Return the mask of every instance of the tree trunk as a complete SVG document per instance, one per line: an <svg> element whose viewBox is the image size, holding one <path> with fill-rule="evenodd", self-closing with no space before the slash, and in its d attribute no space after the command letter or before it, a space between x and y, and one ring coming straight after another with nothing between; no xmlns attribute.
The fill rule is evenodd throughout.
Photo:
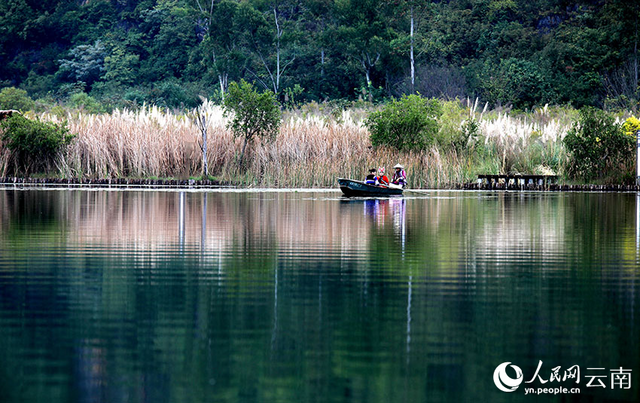
<svg viewBox="0 0 640 403"><path fill-rule="evenodd" d="M219 71L218 73L218 77L221 91L221 95L222 101L224 101L226 89L228 85L228 72L224 71ZM212 54L212 60L214 65L218 64L217 63L217 56L214 49L213 49Z"/></svg>
<svg viewBox="0 0 640 403"><path fill-rule="evenodd" d="M639 80L638 75L638 17L636 16L635 32L634 47L634 82L633 80L634 89L637 93L638 89Z"/></svg>
<svg viewBox="0 0 640 403"><path fill-rule="evenodd" d="M245 136L245 140L243 145L239 162L239 167L242 167L243 160L245 152L249 139L249 137Z"/></svg>
<svg viewBox="0 0 640 403"><path fill-rule="evenodd" d="M366 82L367 84L367 88L370 88L372 86L371 75L371 69L376 65L380 58L381 54L377 53L375 58L372 58L368 52L363 52L361 55L361 63L365 73Z"/></svg>
<svg viewBox="0 0 640 403"><path fill-rule="evenodd" d="M365 75L367 86L367 88L370 88L372 84L371 82L370 75L370 70L366 66L364 67L365 71Z"/></svg>
<svg viewBox="0 0 640 403"><path fill-rule="evenodd" d="M414 48L414 8L412 4L410 11L410 56L411 78L411 94L415 93L415 71Z"/></svg>
<svg viewBox="0 0 640 403"><path fill-rule="evenodd" d="M275 89L274 93L278 94L278 90L280 87L280 78L281 74L280 65L280 39L282 35L282 32L279 25L277 12L277 8L274 6L274 13L276 28L276 82Z"/></svg>
<svg viewBox="0 0 640 403"><path fill-rule="evenodd" d="M221 92L221 97L223 102L224 102L226 89L228 85L228 73L224 73L218 74L219 81Z"/></svg>
<svg viewBox="0 0 640 403"><path fill-rule="evenodd" d="M202 125L203 147L203 175L208 178L208 168L207 147L207 126L206 117L202 116Z"/></svg>
<svg viewBox="0 0 640 403"><path fill-rule="evenodd" d="M208 177L208 169L207 146L207 123L206 116L202 112L202 108L198 108L195 113L196 115L196 123L201 132L203 141L202 142L201 149L203 153L203 175Z"/></svg>

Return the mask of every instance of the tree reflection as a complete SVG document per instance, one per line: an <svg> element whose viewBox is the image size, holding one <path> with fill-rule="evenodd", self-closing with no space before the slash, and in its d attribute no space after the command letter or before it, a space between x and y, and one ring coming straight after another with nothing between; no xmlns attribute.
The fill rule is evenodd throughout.
<svg viewBox="0 0 640 403"><path fill-rule="evenodd" d="M460 193L434 192L421 197L345 201L324 193L234 192L112 192L50 191L16 194L6 190L0 197L0 360L15 371L4 373L3 394L24 401L60 396L82 401L204 401L303 401L324 400L359 401L494 400L496 390L488 379L496 365L507 360L518 361L525 371L539 361L632 368L638 367L640 327L637 316L638 196L534 193ZM25 382L38 388L23 389Z"/></svg>

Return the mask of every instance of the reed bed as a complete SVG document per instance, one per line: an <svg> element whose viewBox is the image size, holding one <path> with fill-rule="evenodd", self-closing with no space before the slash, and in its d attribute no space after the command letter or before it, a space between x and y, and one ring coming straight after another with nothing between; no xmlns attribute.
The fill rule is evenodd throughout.
<svg viewBox="0 0 640 403"><path fill-rule="evenodd" d="M540 109L531 114L513 117L507 112L487 112L486 107L479 113L477 102L472 105L458 105L464 113L442 127L460 127L465 119L475 119L479 124L480 136L468 144L468 150L456 151L441 144L420 152L401 152L385 147L372 148L363 120L366 115L362 110L331 111L297 112L286 114L278 136L271 142L254 141L247 149L244 168L237 166L243 141L234 137L227 127L228 120L219 106L206 102L201 110L206 117L209 173L221 181L247 186L276 187L333 187L338 177L363 178L369 168L385 166L390 177L395 163L402 163L406 168L412 187L443 187L474 180L478 173L502 173L510 171L542 170L546 173L558 171L565 155L561 142L571 120L556 110ZM71 131L78 136L58 159L56 176L82 178L154 177L159 178L178 178L201 177L203 169L200 132L193 118L193 112L180 113L155 107L146 107L137 111L121 110L99 115L68 112L66 117ZM5 176L7 169L8 151L0 147L0 172ZM44 113L40 119L54 121L63 120L58 116Z"/></svg>
<svg viewBox="0 0 640 403"><path fill-rule="evenodd" d="M486 105L484 110L478 118L484 150L493 157L487 161L492 167L485 169L486 173L503 174L511 173L532 174L558 174L562 171L567 160L567 154L562 142L573 121L576 117L572 110L545 107L537 109L527 114L512 116L507 112L502 111L486 113ZM475 106L471 111L472 118L475 118Z"/></svg>

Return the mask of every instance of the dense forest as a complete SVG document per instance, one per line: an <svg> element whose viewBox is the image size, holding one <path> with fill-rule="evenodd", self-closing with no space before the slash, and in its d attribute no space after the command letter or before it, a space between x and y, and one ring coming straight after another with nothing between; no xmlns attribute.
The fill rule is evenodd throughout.
<svg viewBox="0 0 640 403"><path fill-rule="evenodd" d="M426 97L454 98L472 97L491 104L512 105L520 110L546 104L594 105L606 109L638 109L638 29L640 2L633 0L412 0L1 0L0 5L0 87L17 87L43 102L94 102L104 108L151 103L167 107L196 106L201 96L221 101L229 83L243 78L276 93L285 106L300 102L362 99L375 102L415 91Z"/></svg>

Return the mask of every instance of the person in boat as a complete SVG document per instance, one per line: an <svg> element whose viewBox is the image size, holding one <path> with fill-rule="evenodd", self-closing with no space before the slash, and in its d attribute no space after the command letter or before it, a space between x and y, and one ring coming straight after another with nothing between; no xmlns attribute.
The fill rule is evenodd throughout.
<svg viewBox="0 0 640 403"><path fill-rule="evenodd" d="M384 167L380 167L378 170L378 181L379 185L384 186L388 186L389 184L389 179L385 174L385 169Z"/></svg>
<svg viewBox="0 0 640 403"><path fill-rule="evenodd" d="M371 185L377 185L378 183L378 179L376 175L376 170L375 168L371 168L365 180L365 183Z"/></svg>
<svg viewBox="0 0 640 403"><path fill-rule="evenodd" d="M407 179L406 172L403 166L397 163L394 167L395 171L392 182L393 184L400 185L403 187L407 185L406 177Z"/></svg>

